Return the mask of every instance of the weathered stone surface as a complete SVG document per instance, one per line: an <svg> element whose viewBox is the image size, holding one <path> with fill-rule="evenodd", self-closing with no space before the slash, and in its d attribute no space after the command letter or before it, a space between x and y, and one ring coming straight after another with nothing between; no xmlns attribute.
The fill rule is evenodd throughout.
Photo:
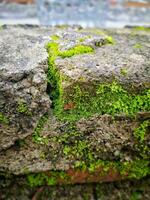
<svg viewBox="0 0 150 200"><path fill-rule="evenodd" d="M27 135L31 134L36 124L38 119L50 108L50 99L46 93L47 81L46 72L48 67L47 64L47 54L44 46L49 40L49 36L51 31L46 30L36 27L31 28L29 27L3 27L0 33L0 109L1 115L5 116L9 120L9 124L2 125L0 137L1 137L1 143L0 150L7 148L14 143L16 139L25 137Z"/></svg>
<svg viewBox="0 0 150 200"><path fill-rule="evenodd" d="M114 44L111 45L106 43L102 43L104 38L108 38L103 35L93 35L87 31L83 33L86 34L82 36L79 33L74 36L74 33L61 34L58 43L60 43L60 49L63 51L72 47L78 44L88 45L94 48L94 53L82 55L76 55L70 58L63 59L59 57L56 61L56 65L59 70L70 79L72 80L70 87L76 82L80 83L88 83L93 81L97 81L101 83L111 82L114 78L122 84L124 84L130 88L133 86L139 88L144 85L144 89L146 84L149 89L150 85L150 70L149 65L150 43L150 38L148 33L142 35L138 34L132 37L132 32L126 33L126 30L119 33L111 33L111 37L113 35ZM121 70L126 70L125 75ZM139 47L135 46L139 44ZM103 44L99 44L100 42Z"/></svg>
<svg viewBox="0 0 150 200"><path fill-rule="evenodd" d="M150 153L149 146L149 133L147 129L147 135L144 142L140 143L134 136L134 129L139 127L140 122L129 119L116 119L115 123L111 116L103 116L95 116L88 120L83 119L76 123L77 129L73 131L65 124L61 124L50 118L47 122L44 129L39 136L41 138L40 143L35 143L31 136L22 141L18 141L15 146L0 154L0 170L4 175L6 171L7 174L22 175L26 174L26 180L30 185L29 177L35 176L39 173L46 173L49 179L54 176L54 184L58 184L94 182L106 182L130 178L140 178L149 174L149 157ZM65 176L59 176L59 172L64 172ZM41 184L48 184L45 180ZM41 174L39 179L46 175ZM38 185L38 179L35 179ZM63 177L68 177L67 179Z"/></svg>
<svg viewBox="0 0 150 200"><path fill-rule="evenodd" d="M119 180L129 178L141 178L150 174L149 166L150 154L150 136L149 132L150 120L150 97L149 93L150 85L149 45L150 37L149 32L144 31L133 33L133 31L128 29L120 30L108 30L107 35L100 30L87 30L76 27L72 28L43 28L14 27L2 30L2 38L6 38L12 49L10 50L8 62L6 52L2 54L1 65L2 90L1 94L1 107L4 123L1 127L2 146L0 156L0 173L16 177L24 176L28 183L33 186L69 183L99 182ZM8 34L10 32L13 37L18 37L17 42L11 41ZM7 43L2 41L1 49L6 49ZM49 41L47 49L49 53L49 59L44 46ZM20 51L14 61L12 59L18 50ZM7 92L7 88L12 89L12 93ZM26 44L26 53L23 49ZM11 121L8 123L5 117ZM19 62L23 62L22 66Z"/></svg>
<svg viewBox="0 0 150 200"><path fill-rule="evenodd" d="M119 199L124 200L138 199L143 200L149 200L150 192L149 188L150 186L150 182L149 178L138 181L131 181L119 182L109 183L84 185L62 186L64 187L59 186L53 187L45 187L47 186L36 188L32 188L28 186L25 186L15 183L9 185L5 188L0 189L0 197L2 200L15 199L29 200L33 199L41 200L45 199L58 200L71 200L69 199L76 200L110 200L108 199L117 200Z"/></svg>

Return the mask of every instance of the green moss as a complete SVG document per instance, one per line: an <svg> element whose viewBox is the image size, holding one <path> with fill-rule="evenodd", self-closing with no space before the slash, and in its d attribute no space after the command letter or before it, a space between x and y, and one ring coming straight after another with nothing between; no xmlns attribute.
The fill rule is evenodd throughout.
<svg viewBox="0 0 150 200"><path fill-rule="evenodd" d="M59 40L59 36L57 35L53 35L51 36L52 40L57 41L55 40Z"/></svg>
<svg viewBox="0 0 150 200"><path fill-rule="evenodd" d="M75 169L79 169L84 171L86 170L92 173L98 169L98 168L102 168L102 172L99 174L102 176L107 175L110 170L116 171L120 173L122 176L126 176L129 178L134 178L139 179L146 176L146 175L150 174L150 170L149 166L150 162L148 159L149 158L143 159L136 158L132 161L126 162L102 160L98 158L98 152L94 149L93 149L88 140L89 139L85 137L84 133L78 133L76 129L73 125L69 127L68 132L69 133L64 133L63 135L57 136L55 142L58 142L60 145L60 149L62 149L63 153L67 160L73 159L74 161L75 159L74 166Z"/></svg>
<svg viewBox="0 0 150 200"><path fill-rule="evenodd" d="M52 171L48 173L43 173L31 174L27 175L27 184L31 187L35 187L45 185L52 186L56 185L59 181L63 180L64 181L68 181L68 176L65 172L61 171Z"/></svg>
<svg viewBox="0 0 150 200"><path fill-rule="evenodd" d="M61 98L63 94L62 87L62 79L64 79L64 78L58 71L55 65L55 60L57 56L59 56L63 58L68 57L70 57L76 54L80 54L93 52L93 49L90 47L82 45L75 46L75 47L68 50L64 51L63 52L59 51L59 47L58 43L54 42L52 42L47 45L47 50L49 53L49 58L48 63L49 61L49 66L47 75L48 85L48 91L51 91L49 92L48 92L55 106L55 107L59 108L60 107L61 109L62 103L62 98ZM60 101L61 99L61 103Z"/></svg>
<svg viewBox="0 0 150 200"><path fill-rule="evenodd" d="M21 148L22 147L26 145L26 143L24 139L19 139L15 141L15 147Z"/></svg>
<svg viewBox="0 0 150 200"><path fill-rule="evenodd" d="M69 88L64 93L62 85L62 81L68 81L66 76L65 77L60 73L55 65L55 60L58 55L64 58L72 56L76 54L87 53L94 51L91 47L87 47L80 45L73 48L69 50L62 52L59 51L59 46L56 42L52 42L47 45L47 49L49 53L49 66L47 78L48 80L48 92L53 103L54 108L54 112L58 119L68 121L75 121L83 117L89 117L95 113L104 114L109 114L113 115L118 114L124 114L134 116L137 112L142 111L149 111L150 107L150 89L144 91L140 94L131 94L124 89L120 84L115 81L111 83L107 83L103 84L96 83L84 84L84 81L81 81L81 83L76 83L76 85L72 85L70 89ZM126 70L122 70L121 73L126 74Z"/></svg>
<svg viewBox="0 0 150 200"><path fill-rule="evenodd" d="M27 182L30 187L35 187L43 185L47 185L51 186L52 185L56 185L56 178L52 177L49 177L45 174L40 173L38 174L32 174L27 176Z"/></svg>
<svg viewBox="0 0 150 200"><path fill-rule="evenodd" d="M136 43L133 47L137 49L141 49L142 48L142 44Z"/></svg>
<svg viewBox="0 0 150 200"><path fill-rule="evenodd" d="M114 37L108 36L106 38L107 43L110 44L115 44L115 40L112 38Z"/></svg>
<svg viewBox="0 0 150 200"><path fill-rule="evenodd" d="M94 49L92 47L83 45L78 45L68 50L64 51L58 53L58 56L63 57L61 58L71 57L75 55L81 54L90 53L94 52Z"/></svg>
<svg viewBox="0 0 150 200"><path fill-rule="evenodd" d="M69 123L68 129L64 134L59 137L55 137L55 141L61 145L62 152L65 157L69 160L73 158L74 161L75 159L74 168L83 170L87 170L91 173L95 171L99 167L103 167L102 175L107 174L109 170L113 169L118 171L122 174L127 175L132 178L140 178L145 176L150 173L149 166L149 161L142 159L140 161L137 159L132 162L125 162L121 163L116 161L115 162L99 160L96 154L91 148L88 141L85 138L83 134L78 132L74 124L78 120L83 117L86 118L91 116L96 113L102 114L109 114L113 116L117 114L125 114L129 116L135 116L136 113L140 111L149 111L150 107L150 89L143 91L139 94L131 94L122 86L116 81L114 81L111 83L100 83L94 82L89 85L80 79L80 83L73 85L64 92L63 90L62 83L64 81L69 81L58 70L55 64L55 60L58 55L63 58L73 56L77 54L84 53L88 53L89 50L85 50L86 48L81 46L77 46L72 49L62 52L59 51L59 46L56 42L48 43L47 49L49 53L48 85L48 90L51 100L52 98L54 109L54 113L59 120L66 121ZM108 38L108 43L113 43L112 39Z"/></svg>
<svg viewBox="0 0 150 200"><path fill-rule="evenodd" d="M100 177L104 176L108 176L107 175L109 171L119 173L123 176L121 177L129 178L140 179L150 174L149 163L149 161L143 160L137 160L130 162L122 162L113 161L115 162L98 160L94 162L96 163L91 163L91 168L87 167L87 165L82 161L80 161L76 162L75 170L76 168L79 173L79 170L88 170L90 174L95 174L95 170L100 169L101 169L101 171L99 175ZM62 183L65 184L70 183L72 177L65 172L63 171L49 171L49 172L33 174L28 174L27 177L27 184L31 187L35 187L45 185L53 186L54 185Z"/></svg>
<svg viewBox="0 0 150 200"><path fill-rule="evenodd" d="M122 68L120 71L121 75L123 76L127 76L127 69L126 68Z"/></svg>
<svg viewBox="0 0 150 200"><path fill-rule="evenodd" d="M81 38L80 37L79 42L83 42L88 38L84 37L86 38Z"/></svg>
<svg viewBox="0 0 150 200"><path fill-rule="evenodd" d="M80 38L79 37L79 42L81 42L81 43L92 37L91 35L87 35L87 36Z"/></svg>
<svg viewBox="0 0 150 200"><path fill-rule="evenodd" d="M136 160L129 162L118 163L118 167L117 167L122 175L128 175L129 178L134 178L139 179L146 176L150 174L150 169L149 164L150 166L150 161L148 160L136 159Z"/></svg>
<svg viewBox="0 0 150 200"><path fill-rule="evenodd" d="M145 138L145 136L150 126L150 121L148 120L144 121L143 123L141 123L139 127L134 130L134 136L141 142L143 142Z"/></svg>
<svg viewBox="0 0 150 200"><path fill-rule="evenodd" d="M59 52L58 48L58 44L54 42L53 43L49 43L47 46L47 50L49 53L49 57L48 61L49 65L47 76L48 86L48 93L55 107L57 107L61 106L60 98L61 100L62 98L62 84L61 86L62 81L62 77L58 71L55 65L55 61L56 57L57 56Z"/></svg>
<svg viewBox="0 0 150 200"><path fill-rule="evenodd" d="M103 84L95 84L91 86L86 85L78 86L72 86L71 91L66 91L67 95L65 96L62 91L61 96L58 96L59 102L59 106L55 105L54 112L58 118L59 119L67 121L75 121L83 117L86 118L91 116L96 113L103 114L109 114L115 116L113 115L120 114L125 114L129 116L134 116L137 112L142 111L149 111L150 107L150 90L146 90L142 92L143 93L137 95L128 93L124 88L115 81L113 83Z"/></svg>
<svg viewBox="0 0 150 200"><path fill-rule="evenodd" d="M142 196L140 192L141 191L134 191L131 195L130 199L128 200L140 200Z"/></svg>
<svg viewBox="0 0 150 200"><path fill-rule="evenodd" d="M0 124L6 124L6 126L9 122L8 118L2 113L0 111Z"/></svg>
<svg viewBox="0 0 150 200"><path fill-rule="evenodd" d="M44 126L48 119L48 114L46 114L42 116L38 122L38 123L35 129L34 130L33 135L32 133L32 138L33 142L40 144L47 144L48 143L48 139L47 138L43 138L40 134L44 127Z"/></svg>
<svg viewBox="0 0 150 200"><path fill-rule="evenodd" d="M63 58L70 57L71 57L75 55L89 53L93 52L95 50L92 47L83 45L76 45L76 46L65 51L61 51L60 52L58 43L54 42L52 42L47 45L47 49L49 53L49 57L57 58L55 57L59 56Z"/></svg>
<svg viewBox="0 0 150 200"><path fill-rule="evenodd" d="M136 27L135 27L131 30L138 31L144 31L149 32L150 30L150 28L148 27L138 26Z"/></svg>
<svg viewBox="0 0 150 200"><path fill-rule="evenodd" d="M19 102L17 107L17 111L22 114L27 114L25 115L31 116L32 114L29 110L27 104L24 102Z"/></svg>

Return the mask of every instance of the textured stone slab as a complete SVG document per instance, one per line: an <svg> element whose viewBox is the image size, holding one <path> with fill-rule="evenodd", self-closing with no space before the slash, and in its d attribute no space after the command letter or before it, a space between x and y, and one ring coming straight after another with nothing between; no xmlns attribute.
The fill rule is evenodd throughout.
<svg viewBox="0 0 150 200"><path fill-rule="evenodd" d="M2 121L6 123L1 124L1 143L0 150L8 147L14 143L17 138L22 138L30 134L36 124L38 119L48 110L50 106L50 102L49 98L46 93L47 81L46 72L48 67L47 64L47 54L44 46L47 41L49 41L49 37L50 31L46 30L36 27L19 27L3 27L0 32L0 109Z"/></svg>
<svg viewBox="0 0 150 200"><path fill-rule="evenodd" d="M14 142L16 143L10 148L0 153L0 172L5 175L16 176L24 175L28 183L32 186L49 185L67 183L73 183L96 182L111 181L129 178L141 178L150 174L149 166L150 144L149 132L150 114L150 95L149 91L150 87L149 44L150 36L148 31L144 30L135 32L129 29L117 30L105 30L81 29L80 27L68 28L64 27L51 29L47 28L38 28L28 29L24 35L25 28L14 27L10 29L10 33L14 34L14 30L20 32L19 38L23 38L19 44L19 50L22 42L30 40L25 58L21 47L19 60L25 59L27 63L23 66L17 65L15 72L7 64L4 58L6 58L6 52L2 57L2 76L3 80L2 85L2 112L4 113L2 117L4 124L2 125L3 135L3 148L10 147ZM38 90L36 97L32 92L28 93L28 78L31 78L31 87L29 84L29 89L34 87L33 91ZM41 73L44 77L43 83L40 78L39 84L34 84L34 77L41 77ZM13 89L10 97L6 90L8 84ZM17 131L11 135L11 125L12 121ZM50 42L47 46L49 57L44 48L45 42ZM47 65L39 64L48 59ZM25 132L21 134L18 130L18 127ZM32 103L37 103L35 108L31 107ZM11 123L7 123L7 118L12 119ZM12 55L17 52L16 47L13 53L10 49ZM29 122L33 125L30 131ZM7 33L8 29L2 31L2 33ZM44 97L46 103L40 100ZM52 102L50 110L50 103L49 96ZM19 104L18 100L25 100ZM16 57L15 64L19 62ZM22 77L22 73L27 75ZM29 105L27 110L25 105ZM35 128L34 121L37 125ZM23 84L24 80L27 84ZM47 112L48 114L42 115ZM5 128L8 127L9 131ZM28 135L24 140L23 138Z"/></svg>

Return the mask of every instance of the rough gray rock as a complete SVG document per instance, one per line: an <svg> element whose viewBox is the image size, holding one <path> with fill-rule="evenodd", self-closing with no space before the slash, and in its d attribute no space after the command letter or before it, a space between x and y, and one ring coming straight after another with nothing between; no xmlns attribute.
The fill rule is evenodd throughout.
<svg viewBox="0 0 150 200"><path fill-rule="evenodd" d="M132 30L127 29L121 30L108 30L106 35L100 30L81 29L80 27L64 28L65 27L53 28L45 27L41 28L37 27L4 27L0 34L0 70L1 88L0 105L2 122L0 137L1 137L0 170L2 174L6 173L17 176L25 175L31 173L44 173L50 171L67 171L75 168L79 163L88 166L98 161L105 161L117 163L126 163L130 164L138 162L139 166L143 161L144 170L137 175L139 177L144 176L150 173L148 169L149 163L149 149L150 145L149 140L149 125L144 129L145 139L141 142L134 134L135 129L139 127L144 120L148 125L150 117L149 110L138 110L135 116L127 116L122 112L111 116L110 113L102 113L92 112L88 117L83 115L74 121L63 121L63 117L70 117L73 112L78 117L80 110L74 110L75 105L70 101L75 99L73 95L73 91L74 86L89 86L84 88L90 95L90 99L95 93L95 83L104 84L110 83L115 80L125 88L127 92L139 95L143 91L150 88L150 66L149 64L150 42L149 32L143 31L137 33L133 35ZM52 41L59 43L61 52L69 50L79 44L93 48L94 52L65 58L56 55L55 66L57 70L62 76L61 86L63 90L63 98L68 100L68 104L62 106L62 120L56 114L55 109L51 105L51 100L46 92L52 94L52 87L47 89L47 77L48 65L47 59L48 55L44 47L47 42L56 39L56 35L58 36L57 41ZM86 176L90 175L90 172L73 173L74 178L73 183L82 183L86 181L109 181L121 179L117 172L113 177L111 166L107 177L98 180L95 173L90 180ZM42 116L48 112L49 117L42 127L39 123ZM113 36L116 44L111 44L107 35ZM150 103L148 95L147 97L142 104ZM137 100L135 103L140 104L141 102ZM132 173L132 164L129 170ZM83 113L87 115L82 106ZM88 100L85 105L89 104Z"/></svg>
<svg viewBox="0 0 150 200"><path fill-rule="evenodd" d="M60 45L60 49L63 51L72 47L78 44L80 39L84 39L79 43L83 45L88 45L94 48L94 53L81 55L76 55L70 58L65 59L58 57L56 60L56 64L58 69L62 74L68 76L71 88L74 83L82 84L83 82L90 83L96 81L102 83L110 82L114 79L129 88L136 86L138 91L141 87L150 87L150 61L149 57L150 53L150 40L149 33L145 32L146 34L139 32L134 35L134 32L125 29L122 31L117 30L112 31L107 30L106 33L104 32L97 34L96 29L94 33L89 30L85 30L80 29L80 33L75 34L71 32L60 34L60 39L57 41ZM111 35L113 40L114 44L103 43L103 40L107 39L107 35ZM65 87L65 82L63 85ZM68 87L67 83L66 87Z"/></svg>
<svg viewBox="0 0 150 200"><path fill-rule="evenodd" d="M51 101L46 93L47 81L46 72L48 67L47 64L47 55L46 51L44 47L49 40L49 36L51 31L46 30L36 27L30 29L30 27L17 27L3 27L0 33L0 112L9 120L9 125L2 125L1 129L2 131L0 136L1 138L1 143L0 150L7 148L14 143L15 140L19 138L23 138L31 133L36 124L38 120L50 107Z"/></svg>

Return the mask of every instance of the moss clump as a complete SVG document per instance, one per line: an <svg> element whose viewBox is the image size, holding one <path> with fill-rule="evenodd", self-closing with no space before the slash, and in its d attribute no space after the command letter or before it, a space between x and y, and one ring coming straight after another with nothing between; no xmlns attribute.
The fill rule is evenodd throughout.
<svg viewBox="0 0 150 200"><path fill-rule="evenodd" d="M73 159L74 161L74 169L78 169L92 173L102 168L102 170L100 176L102 176L107 175L109 171L115 171L123 176L125 176L129 178L134 178L139 179L146 176L146 175L150 174L150 170L149 166L150 162L147 158L143 159L136 158L135 157L133 161L123 162L117 161L101 160L98 156L98 152L94 149L92 147L88 139L89 138L85 136L85 133L81 133L77 131L75 126L73 125L74 124L73 122L71 126L70 124L68 128L68 132L60 135L55 138L55 142L58 142L60 145L60 149L62 149L62 152L64 156L65 156L67 160Z"/></svg>
<svg viewBox="0 0 150 200"><path fill-rule="evenodd" d="M58 48L58 44L54 42L52 42L47 45L47 50L49 54L49 57L48 62L49 66L47 76L47 83L48 81L47 91L55 107L59 107L61 104L60 99L62 99L62 77L60 73L58 71L55 65L55 60L59 52Z"/></svg>
<svg viewBox="0 0 150 200"><path fill-rule="evenodd" d="M47 138L40 137L42 136L40 134L44 127L44 126L48 119L48 114L46 114L42 116L38 122L38 123L35 129L34 130L33 135L32 133L32 138L33 142L40 144L47 144L48 142Z"/></svg>
<svg viewBox="0 0 150 200"><path fill-rule="evenodd" d="M9 122L8 118L2 113L0 111L0 124L6 124L6 126Z"/></svg>
<svg viewBox="0 0 150 200"><path fill-rule="evenodd" d="M127 76L127 72L128 73L126 68L122 68L120 71L121 75L123 76Z"/></svg>
<svg viewBox="0 0 150 200"><path fill-rule="evenodd" d="M141 200L142 196L141 191L134 191L131 195L131 196L129 200Z"/></svg>
<svg viewBox="0 0 150 200"><path fill-rule="evenodd" d="M38 174L32 174L27 176L27 182L30 187L35 187L43 185L50 185L48 186L56 185L56 178L52 177L49 177L45 174L40 173Z"/></svg>
<svg viewBox="0 0 150 200"><path fill-rule="evenodd" d="M150 162L149 160L137 159L136 160L129 162L118 163L118 167L117 167L122 175L126 175L130 178L134 178L139 179L144 177L150 174L150 168L149 166Z"/></svg>
<svg viewBox="0 0 150 200"><path fill-rule="evenodd" d="M18 102L17 110L19 113L28 115L29 116L33 115L32 114L29 110L27 104L24 102L20 102L19 104Z"/></svg>
<svg viewBox="0 0 150 200"><path fill-rule="evenodd" d="M59 50L59 46L58 43L54 42L52 42L47 45L47 50L49 54L49 61L48 59L49 66L47 75L48 85L48 92L56 108L61 107L62 103L63 90L62 89L62 81L63 75L60 74L57 69L55 65L55 60L57 56L59 56L63 58L68 57L70 57L76 54L81 54L93 52L93 50L91 47L82 45L75 46L75 47L68 50L62 52Z"/></svg>
<svg viewBox="0 0 150 200"><path fill-rule="evenodd" d="M80 44L75 46L75 47L69 49L65 51L61 51L60 52L58 43L54 42L52 42L47 45L47 49L50 55L51 58L51 56L57 58L55 57L60 56L62 58L71 57L75 55L81 54L90 53L94 52L94 49L92 47L84 45L80 45Z"/></svg>
<svg viewBox="0 0 150 200"><path fill-rule="evenodd" d="M133 30L134 31L144 31L149 32L150 30L150 28L149 27L137 26L138 27L134 27Z"/></svg>
<svg viewBox="0 0 150 200"><path fill-rule="evenodd" d="M59 40L59 36L57 35L53 35L52 34L51 39L55 41L58 40Z"/></svg>
<svg viewBox="0 0 150 200"><path fill-rule="evenodd" d="M95 172L99 177L104 177L108 175L108 172L115 173L119 173L122 177L126 178L130 178L139 179L144 177L150 174L149 163L149 161L143 160L137 160L130 162L126 162L120 163L116 161L113 162L109 161L105 161L99 160L94 163L91 163L91 169L85 167L87 166L83 163L78 161L79 165L76 166L74 170L80 173L80 170L90 171L88 173L95 176ZM63 183L63 184L67 183L67 184L72 182L73 180L74 182L74 177L66 172L62 171L49 171L49 172L33 174L28 174L27 177L27 184L31 187L36 187L46 185L52 186ZM101 169L99 172L96 170Z"/></svg>
<svg viewBox="0 0 150 200"><path fill-rule="evenodd" d="M134 130L134 136L141 142L143 142L145 138L145 136L150 126L150 121L148 120L144 121L143 123L141 123L139 127Z"/></svg>
<svg viewBox="0 0 150 200"><path fill-rule="evenodd" d="M86 37L79 38L79 42L81 42L81 43L85 41L91 37L89 36L84 36Z"/></svg>
<svg viewBox="0 0 150 200"><path fill-rule="evenodd" d="M112 38L114 37L108 36L106 38L107 43L110 44L115 44L115 40Z"/></svg>
<svg viewBox="0 0 150 200"><path fill-rule="evenodd" d="M61 58L71 57L75 55L81 54L90 53L94 52L94 49L92 47L83 45L78 45L70 49L65 51L59 52L58 56L63 57Z"/></svg>
<svg viewBox="0 0 150 200"><path fill-rule="evenodd" d="M31 187L35 187L44 185L53 186L57 184L58 182L62 180L67 182L69 178L67 174L65 172L61 171L52 171L48 173L43 173L31 174L27 175L27 184Z"/></svg>
<svg viewBox="0 0 150 200"><path fill-rule="evenodd" d="M73 121L75 121L83 117L86 118L96 113L102 114L109 114L115 116L113 115L120 114L125 114L129 116L134 116L137 112L142 111L149 111L150 107L150 90L146 90L142 92L143 93L137 95L128 93L124 88L115 81L114 82L106 84L95 84L92 86L85 85L79 86L75 86L71 88L71 91L66 91L67 95L66 96L64 95L58 96L59 102L59 106L55 105L54 111L57 117L62 120ZM63 94L63 90L62 93L60 94Z"/></svg>
<svg viewBox="0 0 150 200"><path fill-rule="evenodd" d="M141 49L142 48L142 44L136 43L133 47L136 49Z"/></svg>

